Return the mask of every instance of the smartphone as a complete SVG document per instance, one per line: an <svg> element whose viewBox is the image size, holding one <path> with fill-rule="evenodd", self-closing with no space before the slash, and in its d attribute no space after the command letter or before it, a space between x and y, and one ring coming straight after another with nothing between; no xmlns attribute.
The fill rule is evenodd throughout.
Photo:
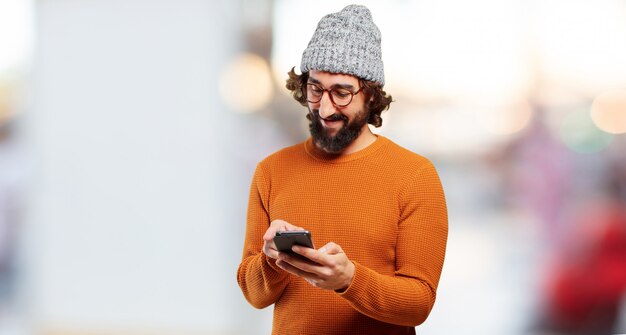
<svg viewBox="0 0 626 335"><path fill-rule="evenodd" d="M310 231L278 231L273 239L278 251L284 252L288 252L292 253L292 245L300 245L305 247L314 248Z"/></svg>

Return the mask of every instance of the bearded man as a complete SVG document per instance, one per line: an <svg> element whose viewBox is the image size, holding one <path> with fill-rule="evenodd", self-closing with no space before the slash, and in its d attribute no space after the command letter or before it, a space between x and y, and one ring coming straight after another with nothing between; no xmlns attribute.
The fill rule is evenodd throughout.
<svg viewBox="0 0 626 335"><path fill-rule="evenodd" d="M248 206L247 224L242 261L238 269L237 279L244 296L253 307L261 308L274 304L272 334L415 334L415 327L425 321L434 304L445 255L448 231L447 210L442 186L435 168L429 160L396 144L386 137L373 134L368 124L378 127L382 124L381 112L389 108L392 99L383 89L385 82L381 50L381 34L365 6L350 5L321 19L302 57L299 75L292 68L286 85L298 102L307 108L311 137L304 142L280 150L259 162L253 177ZM278 251L274 239L278 231L309 231L319 249L294 245L290 252Z"/></svg>

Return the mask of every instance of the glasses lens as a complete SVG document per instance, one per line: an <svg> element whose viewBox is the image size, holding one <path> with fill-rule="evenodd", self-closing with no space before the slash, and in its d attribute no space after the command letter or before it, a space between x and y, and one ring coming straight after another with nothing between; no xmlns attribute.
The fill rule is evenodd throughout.
<svg viewBox="0 0 626 335"><path fill-rule="evenodd" d="M308 83L310 84L307 84L307 100L312 103L315 103L320 101L323 95L324 91L322 88L317 85Z"/></svg>
<svg viewBox="0 0 626 335"><path fill-rule="evenodd" d="M347 89L343 88L335 88L329 91L331 100L335 105L340 107L344 107L350 104L353 98L354 93ZM307 101L313 103L317 103L321 100L325 90L317 84L308 83L306 93Z"/></svg>
<svg viewBox="0 0 626 335"><path fill-rule="evenodd" d="M352 92L346 89L338 88L336 88L332 90L331 91L334 103L339 106L347 106L351 101L353 96Z"/></svg>

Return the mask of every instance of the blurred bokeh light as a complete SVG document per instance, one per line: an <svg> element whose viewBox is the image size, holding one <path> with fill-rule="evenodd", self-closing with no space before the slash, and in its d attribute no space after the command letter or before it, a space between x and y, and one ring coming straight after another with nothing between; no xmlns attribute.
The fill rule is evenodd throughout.
<svg viewBox="0 0 626 335"><path fill-rule="evenodd" d="M613 139L613 135L604 132L597 128L594 124L587 108L570 111L563 119L560 130L561 137L565 144L571 149L578 152L589 153L598 152L604 149L610 144Z"/></svg>
<svg viewBox="0 0 626 335"><path fill-rule="evenodd" d="M619 134L626 133L626 90L616 90L603 93L594 99L591 108L591 116L596 126L604 131L613 134Z"/></svg>
<svg viewBox="0 0 626 335"><path fill-rule="evenodd" d="M273 85L269 66L266 60L257 55L249 53L245 53L237 56L223 69L219 79L219 91L222 98L228 107L236 111L247 113L257 111L264 107L270 102L273 92Z"/></svg>

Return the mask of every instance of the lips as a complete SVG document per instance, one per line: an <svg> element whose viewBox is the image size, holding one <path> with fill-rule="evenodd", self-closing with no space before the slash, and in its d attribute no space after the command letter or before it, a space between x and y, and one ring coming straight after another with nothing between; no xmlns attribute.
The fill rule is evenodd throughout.
<svg viewBox="0 0 626 335"><path fill-rule="evenodd" d="M347 118L343 115L339 114L333 114L329 116L326 118L321 118L317 109L315 112L315 116L319 119L321 124L326 128L335 128L343 126L343 122L347 122Z"/></svg>
<svg viewBox="0 0 626 335"><path fill-rule="evenodd" d="M339 119L340 120L321 119L321 122L324 127L331 128L335 128L340 126L343 124L343 120Z"/></svg>
<svg viewBox="0 0 626 335"><path fill-rule="evenodd" d="M324 119L324 120L331 121L340 121L345 119L345 116L338 114L333 114L325 118Z"/></svg>

